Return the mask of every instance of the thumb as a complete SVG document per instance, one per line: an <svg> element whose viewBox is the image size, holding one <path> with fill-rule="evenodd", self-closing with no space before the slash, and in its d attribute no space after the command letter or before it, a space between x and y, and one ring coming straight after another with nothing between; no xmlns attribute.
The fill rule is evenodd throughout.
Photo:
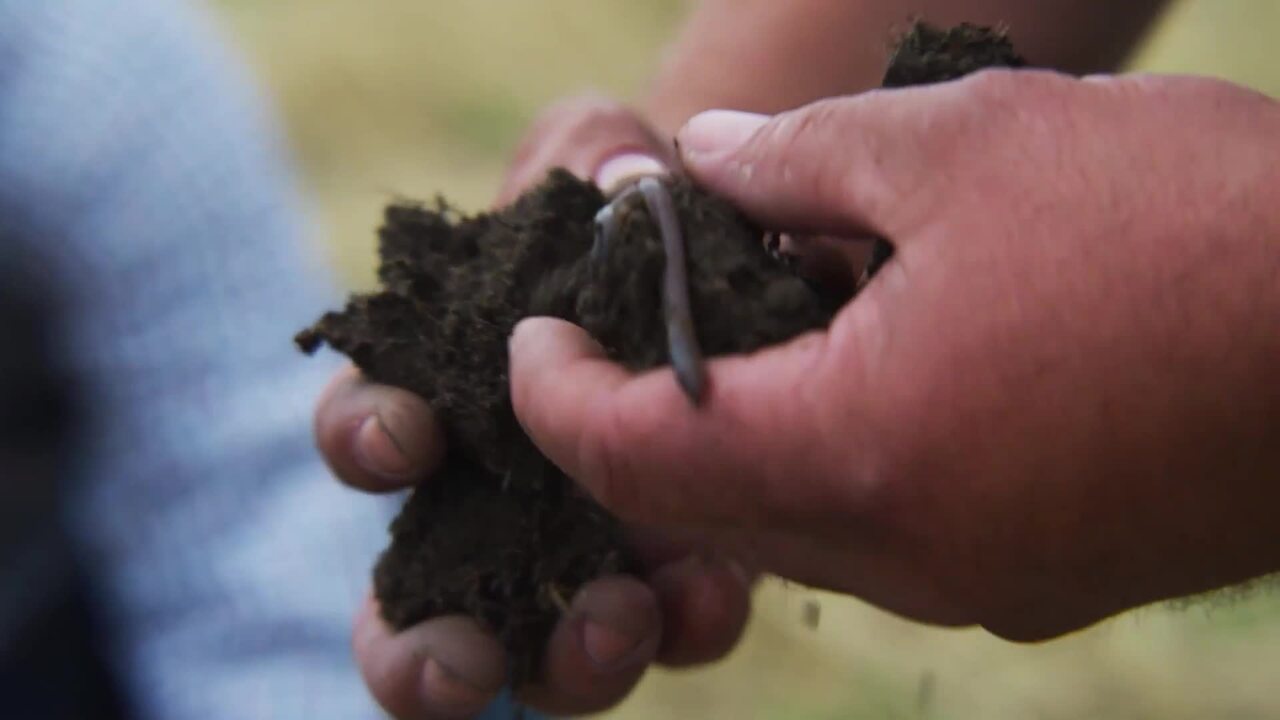
<svg viewBox="0 0 1280 720"><path fill-rule="evenodd" d="M838 369L842 385L860 373L831 361L826 334L816 332L748 356L724 357L708 361L708 391L701 406L693 407L679 388L669 367L636 375L607 359L602 348L580 328L560 320L537 318L521 321L510 340L511 390L515 412L528 434L548 457L606 507L627 522L658 525L735 526L785 523L839 500L828 495L847 483L818 482L838 476L833 449L845 455L860 442L846 421L833 444L832 384Z"/></svg>
<svg viewBox="0 0 1280 720"><path fill-rule="evenodd" d="M873 236L893 238L908 235L923 203L932 195L928 186L936 183L938 157L934 149L945 140L935 137L947 133L925 132L920 118L937 107L922 107L931 97L949 90L927 89L875 91L862 95L824 100L774 117L714 109L695 116L678 133L678 144L685 170L702 186L732 201L762 225L771 229L846 237Z"/></svg>

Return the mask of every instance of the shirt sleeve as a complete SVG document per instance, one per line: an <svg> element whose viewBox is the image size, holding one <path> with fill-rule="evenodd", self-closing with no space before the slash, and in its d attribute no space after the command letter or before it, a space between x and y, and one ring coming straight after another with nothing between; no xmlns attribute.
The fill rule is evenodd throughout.
<svg viewBox="0 0 1280 720"><path fill-rule="evenodd" d="M68 518L110 634L109 651L136 716L166 720L379 718L349 654L350 625L395 502L360 495L332 481L312 445L311 405L337 364L336 358L307 359L292 348L291 335L340 300L307 241L311 233L273 127L242 68L232 60L209 18L179 0L0 0L0 223L21 228L10 235L30 239L45 271L66 289L72 328L61 347L85 385L79 404L90 411Z"/></svg>

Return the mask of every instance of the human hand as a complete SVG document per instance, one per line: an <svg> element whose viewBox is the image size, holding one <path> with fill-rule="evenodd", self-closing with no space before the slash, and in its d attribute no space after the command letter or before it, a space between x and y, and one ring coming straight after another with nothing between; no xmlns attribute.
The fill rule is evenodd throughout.
<svg viewBox="0 0 1280 720"><path fill-rule="evenodd" d="M520 698L533 707L560 715L596 711L614 705L630 691L651 662L682 666L710 661L727 653L741 634L749 609L749 581L741 567L636 526L631 537L650 571L645 578L609 577L588 584L570 601L570 608L550 639L542 682L525 688ZM357 620L353 639L357 661L373 694L386 709L400 719L472 717L490 702L505 683L505 653L497 640L467 617L437 618L396 634L380 619L375 598L368 599ZM368 382L353 367L338 374L318 404L315 429L318 445L337 476L354 487L381 493L428 481L446 453L443 434L425 401L409 392ZM577 98L551 108L534 126L518 153L497 202L505 205L556 165L593 179L608 192L636 175L662 173L671 155L636 113L601 98Z"/></svg>
<svg viewBox="0 0 1280 720"><path fill-rule="evenodd" d="M511 340L512 393L517 416L544 453L624 521L663 526L791 579L852 594L917 620L950 625L980 624L1009 639L1032 640L1055 636L1140 604L1220 587L1280 568L1274 511L1280 491L1280 148L1280 104L1216 80L1141 76L1077 79L1040 71L987 71L956 82L825 101L774 118L717 112L697 116L678 135L686 172L772 229L834 236L885 237L896 246L895 256L825 330L755 354L710 360L703 407L691 407L666 368L635 375L612 363L583 331L562 321L539 318L521 322Z"/></svg>
<svg viewBox="0 0 1280 720"><path fill-rule="evenodd" d="M584 179L592 179L606 195L611 195L630 181L646 175L659 175L668 172L674 158L674 149L671 143L662 139L637 111L607 98L595 95L581 95L553 104L536 119L518 147L499 191L495 204L502 207L513 201L523 192L544 179L551 168L560 167Z"/></svg>

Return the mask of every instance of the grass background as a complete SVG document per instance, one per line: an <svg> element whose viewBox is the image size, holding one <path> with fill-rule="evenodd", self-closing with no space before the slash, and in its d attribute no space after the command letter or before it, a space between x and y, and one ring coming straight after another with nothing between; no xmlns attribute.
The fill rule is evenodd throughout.
<svg viewBox="0 0 1280 720"><path fill-rule="evenodd" d="M635 95L686 5L681 0L454 0L215 0L215 6L271 92L283 115L325 234L325 247L350 286L367 286L373 278L373 232L382 206L392 195L428 196L440 191L470 209L484 206L521 131L541 106L561 95L591 87L623 98ZM1227 719L1280 718L1280 593L1265 588L1240 597L1221 597L1180 609L1162 607L1139 610L1065 639L1036 646L1009 645L977 631L938 630L906 623L853 601L768 582L757 595L757 611L745 641L727 661L707 670L651 673L630 701L608 715L615 718L914 719ZM1222 76L1280 96L1280 56L1271 39L1280 28L1280 0L1186 0L1175 5L1135 59L1134 68ZM815 598L822 603L821 624L815 631L802 622L805 604Z"/></svg>

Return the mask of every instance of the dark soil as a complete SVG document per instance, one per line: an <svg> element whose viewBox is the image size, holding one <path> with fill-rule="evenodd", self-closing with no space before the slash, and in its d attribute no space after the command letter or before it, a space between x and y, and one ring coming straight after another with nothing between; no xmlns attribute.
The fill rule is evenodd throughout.
<svg viewBox="0 0 1280 720"><path fill-rule="evenodd" d="M665 364L667 347L659 289L666 258L642 203L620 218L620 235L603 265L592 271L586 258L593 239L593 216L606 201L597 188L564 172L554 172L541 185L501 212L460 219L444 207L390 206L381 233L381 293L354 298L343 313L330 313L297 340L309 352L323 341L352 358L372 379L414 391L429 401L449 435L447 467L416 491L392 527L392 543L376 567L375 585L386 619L398 629L443 612L468 612L494 627L510 649L517 678L532 673L541 645L567 599L586 581L610 573L639 571L616 523L539 454L515 421L508 394L507 338L517 320L530 315L553 315L582 325L617 359L638 370ZM687 236L692 305L703 350L710 355L749 351L825 325L833 309L765 249L761 233L727 205L680 181L671 188Z"/></svg>
<svg viewBox="0 0 1280 720"><path fill-rule="evenodd" d="M963 24L951 29L940 29L918 22L912 29L901 37L892 53L882 84L889 88L938 83L959 78L983 69L999 67L1017 68L1026 66L1026 60L1016 53L1006 34L998 30L967 24Z"/></svg>
<svg viewBox="0 0 1280 720"><path fill-rule="evenodd" d="M537 677L543 645L566 603L584 583L607 574L641 572L618 523L539 453L515 422L508 393L507 338L515 323L526 316L550 315L578 323L600 341L613 358L639 371L668 363L660 287L666 257L642 202L631 204L619 223L619 237L600 266L588 265L594 216L606 201L596 186L555 170L542 184L500 211L463 218L440 201L432 206L399 202L387 208L380 234L380 292L353 297L343 312L329 313L295 339L304 352L314 352L323 342L348 356L373 380L411 390L428 400L446 431L450 449L445 467L414 492L391 528L392 541L374 569L375 588L385 619L398 629L447 612L471 615L494 629L508 648L513 683ZM678 179L671 188L686 240L693 315L699 341L706 356L748 352L826 325L845 297L831 297L797 276L789 262L765 246L763 232L729 205ZM919 24L901 39L885 84L912 84L950 79L985 66L1021 64L1001 34L967 26L943 32Z"/></svg>

